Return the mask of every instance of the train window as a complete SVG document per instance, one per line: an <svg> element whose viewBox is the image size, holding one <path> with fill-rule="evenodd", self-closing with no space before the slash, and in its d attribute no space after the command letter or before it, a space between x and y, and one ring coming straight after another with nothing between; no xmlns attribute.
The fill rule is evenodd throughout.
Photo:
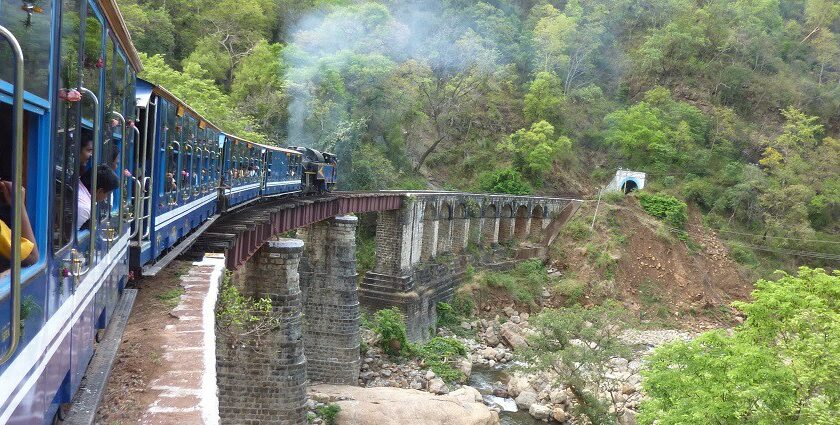
<svg viewBox="0 0 840 425"><path fill-rule="evenodd" d="M167 103L166 118L166 136L167 147L166 166L165 168L166 172L163 184L164 191L167 201L171 205L176 204L177 200L176 196L178 187L177 178L179 167L180 151L181 147L178 140L179 132L177 131L175 118L176 114L176 108L172 103Z"/></svg>
<svg viewBox="0 0 840 425"><path fill-rule="evenodd" d="M77 165L79 149L79 105L78 98L79 94L76 90L80 83L78 42L80 30L79 26L80 20L79 16L80 4L79 0L64 0L61 19L61 36L59 60L58 101L56 111L56 133L53 144L55 171L53 206L52 242L54 252L62 251L71 242L77 202L75 193L77 185L79 165Z"/></svg>
<svg viewBox="0 0 840 425"><path fill-rule="evenodd" d="M8 29L14 34L21 46L25 60L24 66L26 90L48 101L50 56L51 38L52 1L24 2L17 0L0 0L0 24ZM13 79L14 61L11 51L4 45L0 52L0 78L11 83ZM68 2L75 4L76 8L69 9L70 11L79 10L76 2Z"/></svg>
<svg viewBox="0 0 840 425"><path fill-rule="evenodd" d="M89 9L86 21L85 32L84 49L82 61L83 66L82 79L82 85L93 92L96 96L101 97L101 93L99 89L101 85L101 71L104 66L104 60L101 42L102 44L103 31L102 24L96 16L93 11ZM82 107L82 118L90 124L86 124L92 128L95 119L101 119L92 100L88 96L84 96Z"/></svg>

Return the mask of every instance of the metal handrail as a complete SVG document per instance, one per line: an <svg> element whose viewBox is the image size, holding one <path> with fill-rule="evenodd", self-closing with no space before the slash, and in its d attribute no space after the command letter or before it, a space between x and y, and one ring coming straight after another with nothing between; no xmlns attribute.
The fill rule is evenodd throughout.
<svg viewBox="0 0 840 425"><path fill-rule="evenodd" d="M18 347L21 334L21 257L21 249L20 245L22 202L20 202L23 196L22 189L23 147L23 103L24 81L24 61L23 54L20 44L11 32L4 27L0 25L0 35L6 40L13 50L15 63L14 74L13 103L13 128L14 158L13 168L12 221L11 234L12 238L11 251L11 272L10 303L11 314L10 345L0 359L0 364L5 363L12 358Z"/></svg>
<svg viewBox="0 0 840 425"><path fill-rule="evenodd" d="M99 118L99 101L97 96L90 90L81 86L79 88L80 93L88 95L92 98L95 107L94 122L94 162L93 160L94 168L91 172L91 186L90 190L91 196L91 206L89 231L90 235L87 268L79 272L77 278L86 275L90 270L95 260L97 223L96 212L96 195L98 187L98 164L99 150L98 148L101 144L102 131L101 130L101 121Z"/></svg>
<svg viewBox="0 0 840 425"><path fill-rule="evenodd" d="M150 237L151 229L151 213L153 209L152 199L152 195L154 188L154 171L149 177L145 177L146 163L149 145L156 146L157 128L157 103L155 98L149 102L149 106L155 106L155 112L152 118L152 130L151 137L149 137L150 108L146 107L146 119L144 123L146 139L143 144L143 163L142 167L144 171L144 193L146 187L148 190L144 197L144 206L145 210L144 219L144 229L138 241L142 245L142 240ZM155 171L155 159L158 155L157 151L152 153L151 160L151 165L148 169Z"/></svg>
<svg viewBox="0 0 840 425"><path fill-rule="evenodd" d="M119 119L122 131L121 134L121 139L120 158L123 163L125 162L125 154L127 142L126 137L127 133L126 128L126 121L123 115L116 111L111 111L111 115L115 116ZM118 224L118 235L122 235L124 228L124 223L122 218L123 208L123 204L122 199L119 199ZM121 182L124 178L123 169L125 167L120 167L119 174L118 176ZM109 207L109 221L111 218L111 211ZM120 196L126 195L126 199L128 198L126 194L121 193ZM108 133L113 133L110 129ZM120 184L120 188L124 185ZM127 190L126 186L123 190Z"/></svg>
<svg viewBox="0 0 840 425"><path fill-rule="evenodd" d="M143 206L146 212L144 213L141 207L141 222L144 229L139 241L147 238L150 236L151 224L151 200L152 196L151 177L144 177L142 186L144 187ZM148 192L144 189L148 187Z"/></svg>
<svg viewBox="0 0 840 425"><path fill-rule="evenodd" d="M131 176L135 183L135 195L133 200L134 214L134 228L129 237L129 239L135 238L139 232L140 228L140 222L139 220L142 199L140 195L143 190L140 180L133 176Z"/></svg>

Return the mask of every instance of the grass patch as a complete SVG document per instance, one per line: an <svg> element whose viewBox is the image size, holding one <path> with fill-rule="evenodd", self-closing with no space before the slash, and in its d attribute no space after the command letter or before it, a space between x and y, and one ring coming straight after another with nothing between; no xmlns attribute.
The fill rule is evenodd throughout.
<svg viewBox="0 0 840 425"><path fill-rule="evenodd" d="M165 304L169 309L173 308L179 304L181 295L185 292L183 288L179 286L156 296L157 298Z"/></svg>
<svg viewBox="0 0 840 425"><path fill-rule="evenodd" d="M559 281L553 286L555 293L562 295L566 300L566 304L569 305L579 304L586 292L587 284L574 278L567 278Z"/></svg>
<svg viewBox="0 0 840 425"><path fill-rule="evenodd" d="M642 319L653 319L666 320L670 318L670 312L668 307L660 295L662 290L660 284L648 279L639 286L639 301L644 308L640 313Z"/></svg>
<svg viewBox="0 0 840 425"><path fill-rule="evenodd" d="M550 281L545 267L540 260L529 260L517 264L515 268L507 272L487 273L484 277L483 282L487 287L504 288L513 298L522 303L533 304L535 299L541 292L544 286Z"/></svg>
<svg viewBox="0 0 840 425"><path fill-rule="evenodd" d="M573 240L577 241L581 241L591 238L592 232L590 229L590 225L583 220L578 218L572 220L565 226L564 233Z"/></svg>

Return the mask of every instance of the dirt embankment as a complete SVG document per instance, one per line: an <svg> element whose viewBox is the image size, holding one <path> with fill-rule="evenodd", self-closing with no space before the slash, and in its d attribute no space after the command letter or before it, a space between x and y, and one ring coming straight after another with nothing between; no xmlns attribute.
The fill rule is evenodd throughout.
<svg viewBox="0 0 840 425"><path fill-rule="evenodd" d="M159 377L163 369L163 342L162 331L166 325L175 320L170 314L182 291L179 277L189 268L189 263L174 262L154 278L146 278L134 282L134 286L139 290L122 341L102 402L97 412L96 423L109 424L137 423L150 403L155 400L156 395L147 390L151 381Z"/></svg>
<svg viewBox="0 0 840 425"><path fill-rule="evenodd" d="M694 329L704 329L728 325L739 319L729 306L732 301L748 299L752 289L752 276L729 257L728 249L714 232L702 225L700 213L691 210L684 235L643 211L635 198L630 196L614 203L601 204L594 231L588 231L593 215L593 204L581 209L576 220L569 225L551 251L551 265L560 271L561 282L571 279L586 287L584 298L587 302L596 302L606 298L614 298L636 313L643 323L659 323ZM560 289L561 298L568 298Z"/></svg>

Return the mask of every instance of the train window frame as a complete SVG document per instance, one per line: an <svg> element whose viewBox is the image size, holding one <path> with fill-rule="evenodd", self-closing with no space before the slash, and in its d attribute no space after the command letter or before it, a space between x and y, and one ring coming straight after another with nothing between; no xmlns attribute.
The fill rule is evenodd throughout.
<svg viewBox="0 0 840 425"><path fill-rule="evenodd" d="M164 111L165 115L165 154L163 159L164 165L163 170L162 183L163 194L167 206L171 207L177 204L177 197L179 186L179 179L176 177L180 168L182 146L179 140L179 132L177 131L176 116L176 107L174 103L167 101L167 106ZM175 182L171 186L171 188L166 186L171 182ZM168 180L166 175L171 173L171 177ZM176 144L179 149L174 149Z"/></svg>
<svg viewBox="0 0 840 425"><path fill-rule="evenodd" d="M73 247L77 233L78 188L80 175L79 152L79 142L81 138L81 103L70 101L60 95L56 96L54 113L55 119L54 130L53 163L60 167L60 171L53 166L53 178L50 199L50 242L53 254L57 257L63 257ZM86 0L62 0L62 14L58 20L57 39L59 43L57 57L58 76L56 80L56 91L62 94L81 86L80 45L82 5ZM64 184L62 196L57 196L59 182ZM75 21L70 17L74 13ZM58 172L63 174L60 178Z"/></svg>
<svg viewBox="0 0 840 425"><path fill-rule="evenodd" d="M54 57L53 47L58 31L59 20L52 19L57 13L56 2L48 1L38 5L41 9L39 13L29 13L21 6L21 2L16 0L0 0L0 24L15 34L25 33L22 29L26 28L27 37L18 37L18 41L23 52L24 60L24 73L27 77L24 82L24 105L30 104L38 106L30 111L40 113L42 109L49 109L53 96L51 92L51 71L53 67ZM11 76L14 68L12 64L12 57L10 49L3 49L9 56L0 56L0 91L12 95L14 87ZM38 83L37 87L32 83Z"/></svg>

